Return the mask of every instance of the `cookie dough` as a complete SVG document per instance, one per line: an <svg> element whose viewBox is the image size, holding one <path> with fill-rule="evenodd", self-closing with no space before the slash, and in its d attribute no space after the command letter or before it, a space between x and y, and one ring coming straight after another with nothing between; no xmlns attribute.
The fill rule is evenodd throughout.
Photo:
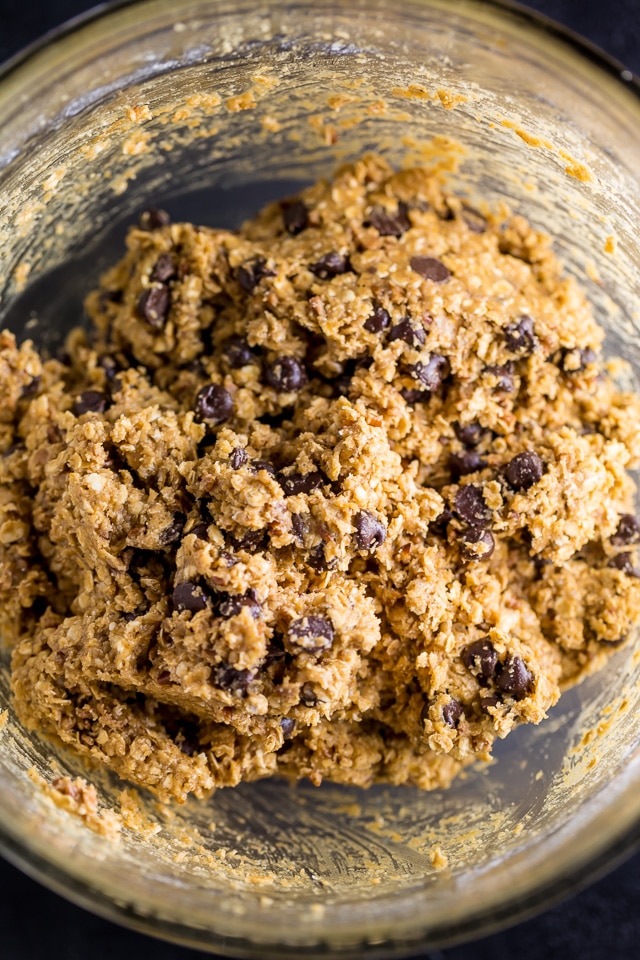
<svg viewBox="0 0 640 960"><path fill-rule="evenodd" d="M46 359L5 332L0 345L0 627L13 648L13 692L21 720L166 800L274 774L366 785L378 781L442 788L520 722L539 722L564 689L598 666L626 637L640 610L639 522L633 515L633 483L627 471L640 463L640 400L618 390L599 357L603 335L579 286L563 274L548 239L517 216L502 224L443 191L438 181L420 168L395 173L380 159L369 155L288 200L271 205L236 233L171 222L161 211L149 211L127 237L127 253L86 300L92 330L74 332L57 359Z"/></svg>

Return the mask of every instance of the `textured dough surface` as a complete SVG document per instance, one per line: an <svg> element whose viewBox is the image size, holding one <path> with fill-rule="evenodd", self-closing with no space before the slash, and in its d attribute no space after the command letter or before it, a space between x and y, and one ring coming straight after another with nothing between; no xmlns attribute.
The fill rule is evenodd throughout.
<svg viewBox="0 0 640 960"><path fill-rule="evenodd" d="M640 607L640 586L634 551L640 540L629 470L640 462L640 402L616 388L598 357L603 336L579 287L562 273L548 240L519 217L500 224L445 193L422 169L394 173L378 158L366 157L289 201L271 205L236 233L172 223L154 212L128 234L126 255L86 300L93 330L72 334L60 359L46 360L5 332L0 343L0 628L13 649L13 691L21 720L168 800L274 774L367 785L379 781L442 788L520 722L539 722L564 689L598 666L627 635Z"/></svg>

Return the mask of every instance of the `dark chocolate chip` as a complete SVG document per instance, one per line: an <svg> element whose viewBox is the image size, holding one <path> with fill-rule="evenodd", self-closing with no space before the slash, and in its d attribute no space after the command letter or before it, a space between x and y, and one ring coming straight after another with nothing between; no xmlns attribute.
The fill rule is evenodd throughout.
<svg viewBox="0 0 640 960"><path fill-rule="evenodd" d="M441 514L429 524L429 532L432 532L439 536L446 536L449 523L453 518L453 513L448 508L444 508Z"/></svg>
<svg viewBox="0 0 640 960"><path fill-rule="evenodd" d="M640 543L640 518L630 514L621 515L617 529L615 533L611 538L611 543L618 546L627 545L634 545Z"/></svg>
<svg viewBox="0 0 640 960"><path fill-rule="evenodd" d="M436 354L432 354L426 363L419 361L409 368L412 376L417 380L424 384L428 391L432 392L438 389L450 373L450 363L446 357Z"/></svg>
<svg viewBox="0 0 640 960"><path fill-rule="evenodd" d="M292 527L294 534L299 542L303 542L305 535L309 533L309 520L308 515L300 514L292 514L291 519Z"/></svg>
<svg viewBox="0 0 640 960"><path fill-rule="evenodd" d="M240 447L237 447L232 450L229 461L232 469L237 470L247 463L248 457L246 450Z"/></svg>
<svg viewBox="0 0 640 960"><path fill-rule="evenodd" d="M473 528L486 528L491 520L492 514L483 497L481 488L473 484L467 484L460 487L456 493L454 501L454 510L461 521Z"/></svg>
<svg viewBox="0 0 640 960"><path fill-rule="evenodd" d="M486 686L496 675L498 663L498 655L490 639L486 638L474 642L464 648L461 655L462 660L466 668L477 678L481 685Z"/></svg>
<svg viewBox="0 0 640 960"><path fill-rule="evenodd" d="M187 581L175 585L172 598L174 607L179 611L189 611L195 613L205 609L207 605L207 598L201 587L194 583Z"/></svg>
<svg viewBox="0 0 640 960"><path fill-rule="evenodd" d="M462 476L478 471L486 467L486 463L475 450L464 450L459 453L451 454L449 458L449 467L451 474L453 480L457 480Z"/></svg>
<svg viewBox="0 0 640 960"><path fill-rule="evenodd" d="M208 530L209 524L205 522L197 524L190 529L186 535L194 535L198 539L204 541L208 541Z"/></svg>
<svg viewBox="0 0 640 960"><path fill-rule="evenodd" d="M284 224L289 234L294 235L298 234L308 227L308 210L304 202L300 200L290 200L281 202L282 213Z"/></svg>
<svg viewBox="0 0 640 960"><path fill-rule="evenodd" d="M291 718L285 717L280 720L280 726L282 730L284 740L289 740L293 735L295 727L295 720Z"/></svg>
<svg viewBox="0 0 640 960"><path fill-rule="evenodd" d="M364 225L373 227L382 236L389 236L400 237L412 226L408 217L408 205L401 200L398 204L396 213L390 213L384 207L378 206L374 207Z"/></svg>
<svg viewBox="0 0 640 960"><path fill-rule="evenodd" d="M484 697L480 697L480 708L481 712L485 714L489 714L490 708L493 708L502 702L498 696L486 696Z"/></svg>
<svg viewBox="0 0 640 960"><path fill-rule="evenodd" d="M415 256L411 258L410 263L412 270L420 275L425 279L433 281L435 283L441 283L447 281L451 275L450 270L439 260L433 257Z"/></svg>
<svg viewBox="0 0 640 960"><path fill-rule="evenodd" d="M513 361L509 361L505 364L501 365L492 365L484 367L484 373L488 374L496 378L495 389L506 392L513 392L515 388L515 380L514 376L515 368Z"/></svg>
<svg viewBox="0 0 640 960"><path fill-rule="evenodd" d="M300 701L305 706L311 708L315 707L318 703L319 699L313 688L313 684L306 682L302 687L300 693Z"/></svg>
<svg viewBox="0 0 640 960"><path fill-rule="evenodd" d="M510 486L516 490L527 490L542 478L544 471L544 462L538 454L532 451L525 451L515 456L510 462L505 469L505 476Z"/></svg>
<svg viewBox="0 0 640 960"><path fill-rule="evenodd" d="M309 266L309 270L318 278L324 280L328 280L352 270L348 256L335 252L331 252L324 255L315 263Z"/></svg>
<svg viewBox="0 0 640 960"><path fill-rule="evenodd" d="M169 214L162 209L150 208L142 213L140 217L140 228L149 231L157 229L170 224L171 220Z"/></svg>
<svg viewBox="0 0 640 960"><path fill-rule="evenodd" d="M238 336L233 336L227 340L223 346L223 353L230 367L234 369L238 369L248 365L255 361L255 357L247 341Z"/></svg>
<svg viewBox="0 0 640 960"><path fill-rule="evenodd" d="M620 553L610 559L608 563L608 566L619 570L630 576L637 578L640 578L640 568L634 565L632 555L629 553Z"/></svg>
<svg viewBox="0 0 640 960"><path fill-rule="evenodd" d="M286 476L281 473L278 477L278 481L287 497L303 493L307 494L323 486L326 481L325 477L321 472L316 470L305 474L293 473Z"/></svg>
<svg viewBox="0 0 640 960"><path fill-rule="evenodd" d="M476 447L486 435L487 431L477 422L473 422L464 426L459 423L454 423L454 429L458 440L467 447Z"/></svg>
<svg viewBox="0 0 640 960"><path fill-rule="evenodd" d="M472 527L463 533L463 538L461 546L461 554L465 559L473 561L483 561L489 559L493 553L495 548L495 540L493 534L489 530L478 527Z"/></svg>
<svg viewBox="0 0 640 960"><path fill-rule="evenodd" d="M218 604L217 611L220 616L227 619L237 616L241 612L244 607L248 608L251 615L256 620L260 618L262 611L262 607L253 588L250 588L244 595L233 595L228 597Z"/></svg>
<svg viewBox="0 0 640 960"><path fill-rule="evenodd" d="M591 348L586 348L562 349L559 354L558 365L569 375L576 374L582 372L587 366L596 362L598 358L596 352Z"/></svg>
<svg viewBox="0 0 640 960"><path fill-rule="evenodd" d="M249 686L255 675L253 671L242 669L237 669L230 665L226 664L219 664L212 672L211 678L214 685L221 689L231 693L241 693L245 696Z"/></svg>
<svg viewBox="0 0 640 960"><path fill-rule="evenodd" d="M233 415L233 399L228 390L219 384L209 384L201 389L196 396L195 407L196 419L214 424L219 424L226 421Z"/></svg>
<svg viewBox="0 0 640 960"><path fill-rule="evenodd" d="M151 287L143 291L138 300L138 311L146 322L154 329L161 329L166 322L170 306L170 291L166 285Z"/></svg>
<svg viewBox="0 0 640 960"><path fill-rule="evenodd" d="M408 315L391 328L388 337L389 342L397 340L401 340L414 347L422 346L425 342L425 332L422 324L414 323Z"/></svg>
<svg viewBox="0 0 640 960"><path fill-rule="evenodd" d="M318 653L331 647L334 639L334 631L332 623L328 618L317 615L309 615L292 622L289 626L285 639L285 644L292 653L301 650L312 653Z"/></svg>
<svg viewBox="0 0 640 960"><path fill-rule="evenodd" d="M288 355L278 358L266 366L265 372L267 383L279 392L287 393L301 390L307 382L306 372L304 366L296 357Z"/></svg>
<svg viewBox="0 0 640 960"><path fill-rule="evenodd" d="M253 260L240 266L236 272L236 279L243 290L247 293L251 294L259 282L264 277L271 277L276 275L274 270L269 269L266 264L267 262L263 257L258 257Z"/></svg>
<svg viewBox="0 0 640 960"><path fill-rule="evenodd" d="M157 679L157 683L161 685L165 685L171 683L171 674L169 670L163 670L158 674Z"/></svg>
<svg viewBox="0 0 640 960"><path fill-rule="evenodd" d="M232 540L232 541L237 550L245 550L248 552L253 553L265 548L267 543L268 535L266 530L263 529L259 530L252 530L245 534L238 540Z"/></svg>
<svg viewBox="0 0 640 960"><path fill-rule="evenodd" d="M74 403L73 407L73 411L76 416L80 416L86 412L104 413L108 405L108 398L104 393L94 390L87 390L80 394Z"/></svg>
<svg viewBox="0 0 640 960"><path fill-rule="evenodd" d="M385 541L387 533L385 525L372 513L366 510L362 510L355 515L354 520L354 524L356 531L356 541L359 550L375 550Z"/></svg>
<svg viewBox="0 0 640 960"><path fill-rule="evenodd" d="M364 324L364 329L371 333L376 334L380 333L388 327L391 321L388 311L379 305L374 305L373 312L367 319Z"/></svg>
<svg viewBox="0 0 640 960"><path fill-rule="evenodd" d="M534 324L533 320L530 316L525 314L520 316L517 321L511 324L507 325L504 331L505 342L507 347L511 352L523 355L529 355L534 352L538 344L534 329Z"/></svg>
<svg viewBox="0 0 640 960"><path fill-rule="evenodd" d="M103 370L108 383L112 383L116 375L120 368L115 359L109 355L103 355L98 362L98 364Z"/></svg>
<svg viewBox="0 0 640 960"><path fill-rule="evenodd" d="M151 274L151 280L165 283L176 276L176 266L170 253L162 253L158 259Z"/></svg>
<svg viewBox="0 0 640 960"><path fill-rule="evenodd" d="M516 655L513 656L509 655L506 660L501 671L496 680L496 687L503 693L508 694L519 700L523 698L531 689L534 680L533 675L520 657Z"/></svg>
<svg viewBox="0 0 640 960"><path fill-rule="evenodd" d="M326 557L323 543L318 545L310 550L306 558L307 565L318 572L323 572L329 569L330 564Z"/></svg>
<svg viewBox="0 0 640 960"><path fill-rule="evenodd" d="M180 539L186 522L186 516L181 513L176 513L173 520L169 526L160 534L159 539L162 545L166 546Z"/></svg>
<svg viewBox="0 0 640 960"><path fill-rule="evenodd" d="M278 479L278 474L274 465L267 461L257 460L252 462L251 466L254 473L258 474L261 470L266 472L275 479Z"/></svg>
<svg viewBox="0 0 640 960"><path fill-rule="evenodd" d="M22 388L21 395L22 398L29 398L34 396L38 392L41 382L41 377L38 375L29 380L31 381Z"/></svg>
<svg viewBox="0 0 640 960"><path fill-rule="evenodd" d="M431 394L429 391L403 388L399 391L405 402L414 406L416 403L427 402L431 399Z"/></svg>
<svg viewBox="0 0 640 960"><path fill-rule="evenodd" d="M449 702L442 707L442 714L444 722L452 728L456 728L463 712L461 704L455 699L451 698Z"/></svg>

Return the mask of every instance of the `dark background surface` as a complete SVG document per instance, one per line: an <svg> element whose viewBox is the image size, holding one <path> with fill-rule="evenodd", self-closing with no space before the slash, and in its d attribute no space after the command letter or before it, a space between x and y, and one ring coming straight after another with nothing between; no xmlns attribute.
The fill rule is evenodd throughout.
<svg viewBox="0 0 640 960"><path fill-rule="evenodd" d="M566 960L636 960L640 957L640 853L593 886L538 917L496 935L466 945L426 954L424 960ZM210 956L159 942L125 930L82 911L39 886L0 859L0 959L5 960L111 960L114 956L128 960L198 960ZM529 6L571 27L593 41L640 75L640 0L529 0ZM79 0L0 0L0 62L49 30L93 4Z"/></svg>

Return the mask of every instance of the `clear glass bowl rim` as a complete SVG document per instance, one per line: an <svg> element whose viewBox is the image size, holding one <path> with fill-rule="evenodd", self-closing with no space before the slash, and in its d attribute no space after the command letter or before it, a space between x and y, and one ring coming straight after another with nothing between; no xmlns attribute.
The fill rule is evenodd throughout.
<svg viewBox="0 0 640 960"><path fill-rule="evenodd" d="M362 941L356 946L352 940L340 956L367 957L403 956L486 936L506 927L515 925L583 889L619 865L640 849L640 804L639 800L632 819L618 832L613 831L582 860L578 858L552 877L483 914L475 914L467 924L440 928L435 937L427 930L424 938L407 940L402 937L368 943L366 930L362 930ZM23 872L55 893L103 918L144 934L181 945L239 958L258 955L262 958L298 957L300 948L283 945L259 944L253 939L218 937L210 930L203 940L202 932L163 917L144 914L124 902L116 903L102 892L59 868L15 836L0 821L0 855ZM640 121L640 78L614 57L570 28L537 11L512 0L449 0L452 6L489 8L509 18L522 29L529 29L567 46L591 66L595 74L602 72L631 94L638 102L638 117ZM150 0L110 0L90 8L50 30L0 64L0 98L3 84L16 73L29 67L43 50L63 46L89 25L108 19L120 10L143 5ZM312 956L316 951L312 947L301 948Z"/></svg>

